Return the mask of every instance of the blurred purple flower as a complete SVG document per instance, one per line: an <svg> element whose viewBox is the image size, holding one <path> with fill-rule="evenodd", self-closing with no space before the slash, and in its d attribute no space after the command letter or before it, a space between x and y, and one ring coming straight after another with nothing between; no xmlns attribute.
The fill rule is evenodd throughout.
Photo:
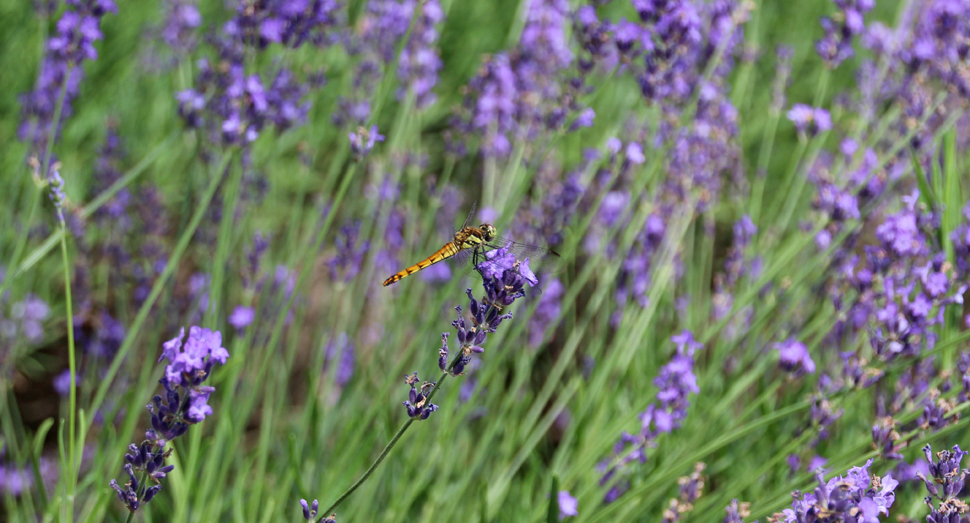
<svg viewBox="0 0 970 523"><path fill-rule="evenodd" d="M561 520L571 516L578 516L578 500L570 494L570 492L566 490L560 490L557 495L557 501L559 509L559 519Z"/></svg>
<svg viewBox="0 0 970 523"><path fill-rule="evenodd" d="M202 18L198 8L192 0L165 0L166 11L165 24L161 34L163 40L177 55L186 56L195 50L197 43L196 30L201 26Z"/></svg>
<svg viewBox="0 0 970 523"><path fill-rule="evenodd" d="M345 333L340 333L338 336L330 338L324 350L325 358L325 367L330 368L328 367L336 363L337 367L335 374L335 383L341 388L347 386L354 374L356 361L356 355L354 343Z"/></svg>
<svg viewBox="0 0 970 523"><path fill-rule="evenodd" d="M420 3L420 14L413 22L410 38L401 53L398 64L398 77L402 84L401 98L408 90L414 93L416 108L421 109L431 106L437 98L433 90L438 81L438 74L443 65L436 47L439 37L437 26L444 20L444 14L438 0L427 0ZM417 11L417 7L412 0L406 0L404 4L409 11Z"/></svg>
<svg viewBox="0 0 970 523"><path fill-rule="evenodd" d="M852 38L866 31L864 15L875 7L875 0L833 0L840 11L834 17L821 17L821 24L825 33L822 39L816 42L815 48L828 67L835 68L847 59L853 57Z"/></svg>
<svg viewBox="0 0 970 523"><path fill-rule="evenodd" d="M334 30L338 22L337 13L339 6L336 0L272 0L264 2L253 3L244 1L239 2L236 15L223 25L223 32L240 43L258 49L263 49L272 43L279 43L291 48L297 48L308 42L319 47L325 46L336 40Z"/></svg>
<svg viewBox="0 0 970 523"><path fill-rule="evenodd" d="M230 145L247 145L256 140L266 125L272 124L281 132L304 123L311 103L303 101L312 87L323 85L322 77L316 73L309 73L307 82L298 81L291 70L281 66L274 77L265 79L258 73L246 75L244 66L245 40L234 39L235 34L227 33L228 37L215 37L208 39L220 56L215 67L206 57L197 62L198 73L193 87L177 93L178 113L189 128L199 128L207 132L209 139L216 143ZM227 31L236 28L237 21L226 23Z"/></svg>
<svg viewBox="0 0 970 523"><path fill-rule="evenodd" d="M237 305L232 311L229 316L228 323L238 330L236 331L241 331L255 320L255 309L249 306Z"/></svg>
<svg viewBox="0 0 970 523"><path fill-rule="evenodd" d="M430 283L440 283L449 281L452 277L452 270L449 264L445 263L439 263L430 266L421 271L420 275L423 280Z"/></svg>
<svg viewBox="0 0 970 523"><path fill-rule="evenodd" d="M360 161L370 153L376 142L384 142L385 136L378 133L378 129L377 125L372 125L369 129L359 128L357 132L349 132L350 147L356 161Z"/></svg>
<svg viewBox="0 0 970 523"><path fill-rule="evenodd" d="M815 372L816 366L809 353L806 346L801 342L793 338L790 338L783 342L774 344L774 349L779 351L779 364L785 371L795 373L799 375L804 373L811 374Z"/></svg>
<svg viewBox="0 0 970 523"><path fill-rule="evenodd" d="M705 481L701 473L707 466L702 462L695 463L694 470L690 476L682 477L678 478L679 492L678 497L670 500L667 507L663 511L662 523L675 523L681 521L683 515L693 510L694 505L703 492Z"/></svg>
<svg viewBox="0 0 970 523"><path fill-rule="evenodd" d="M50 308L46 302L33 294L27 294L22 300L13 304L10 309L10 319L0 324L0 335L4 335L8 343L14 343L17 337L23 336L30 343L39 343L44 338L43 322L50 315Z"/></svg>
<svg viewBox="0 0 970 523"><path fill-rule="evenodd" d="M125 325L103 310L94 315L95 319L90 327L86 326L82 318L76 315L74 328L75 340L76 345L82 349L87 356L109 360L114 356L126 337Z"/></svg>
<svg viewBox="0 0 970 523"><path fill-rule="evenodd" d="M888 516L888 511L895 499L894 489L899 485L890 473L882 477L874 476L870 479L868 468L873 460L868 460L864 466L850 468L845 477L837 476L825 482L823 472L816 472L816 479L818 484L813 493L794 492L792 507L774 516L778 521L803 523L829 521L843 521L878 522L881 516Z"/></svg>
<svg viewBox="0 0 970 523"><path fill-rule="evenodd" d="M65 369L55 377L52 384L56 392L63 398L69 395L71 387L71 374L69 369ZM80 383L80 379L76 377L75 381L76 385Z"/></svg>
<svg viewBox="0 0 970 523"><path fill-rule="evenodd" d="M46 42L45 53L36 85L33 91L20 95L22 122L17 132L20 139L31 144L32 154L40 164L51 165L52 161L44 156L51 140L56 140L62 124L72 113L72 101L77 96L79 85L83 77L83 61L97 59L98 54L93 44L104 37L100 29L101 18L108 12L117 13L117 8L112 0L71 0L57 23L56 31ZM61 105L59 121L53 122L59 101Z"/></svg>
<svg viewBox="0 0 970 523"><path fill-rule="evenodd" d="M669 433L680 427L687 414L687 410L690 405L689 395L699 393L696 376L693 371L695 351L704 347L696 341L690 331L685 331L670 338L676 346L676 352L669 362L661 368L653 382L658 388L655 402L650 404L644 412L640 414L641 430L636 434L623 432L619 441L614 445L613 458L600 462L598 469L603 475L600 481L601 485L613 482L613 486L606 495L604 502L609 503L615 500L627 490L625 480L614 481L613 476L635 461L645 464L647 457L645 449L652 445L658 436L663 433Z"/></svg>
<svg viewBox="0 0 970 523"><path fill-rule="evenodd" d="M570 9L568 0L535 0L530 2L523 31L520 37L520 47L529 57L532 63L544 73L548 74L557 72L570 65L573 57L567 43L565 30Z"/></svg>
<svg viewBox="0 0 970 523"><path fill-rule="evenodd" d="M543 283L541 296L534 312L530 319L528 340L531 347L538 347L542 342L547 328L554 323L558 324L560 320L561 301L565 291L565 287L558 278L550 278Z"/></svg>
<svg viewBox="0 0 970 523"><path fill-rule="evenodd" d="M478 138L479 152L485 157L507 158L515 146L526 148L534 142L544 143L556 133L574 131L591 123L594 115L579 102L584 89L582 75L578 77L571 72L574 65L584 72L584 63L577 64L566 42L566 26L569 20L569 4L563 0L537 0L529 4L520 41L516 47L488 58L479 71L468 83L459 128L465 134ZM580 38L588 36L580 30Z"/></svg>
<svg viewBox="0 0 970 523"><path fill-rule="evenodd" d="M358 221L352 224L345 225L340 228L334 241L335 252L326 262L332 279L336 281L350 282L355 278L362 266L365 254L370 250L370 242L360 240L361 223Z"/></svg>
<svg viewBox="0 0 970 523"><path fill-rule="evenodd" d="M827 131L832 128L831 118L827 110L819 108L814 108L804 104L796 103L791 108L786 115L788 119L794 123L797 131L801 134L807 133L813 136L819 133Z"/></svg>
<svg viewBox="0 0 970 523"><path fill-rule="evenodd" d="M722 523L744 523L743 518L750 516L750 503L746 502L740 502L736 499L733 499L730 504L725 509L727 514Z"/></svg>

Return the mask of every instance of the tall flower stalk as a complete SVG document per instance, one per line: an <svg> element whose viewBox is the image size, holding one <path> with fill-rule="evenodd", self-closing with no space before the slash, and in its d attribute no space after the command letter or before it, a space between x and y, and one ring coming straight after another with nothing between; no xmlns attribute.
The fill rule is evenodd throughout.
<svg viewBox="0 0 970 523"><path fill-rule="evenodd" d="M398 430L377 458L362 476L322 513L329 514L365 482L387 456L414 421L426 420L439 407L430 402L448 376L460 376L472 360L472 354L481 354L486 351L482 346L490 333L494 333L501 323L513 317L508 309L516 300L526 295L527 289L538 285L538 279L529 267L529 259L519 260L504 247L486 253L484 261L476 266L484 287L484 295L476 301L470 288L466 290L469 300L470 321L466 322L460 306L455 307L459 317L452 322L459 345L454 357L449 360L449 332L442 333L442 346L439 352L439 368L443 372L436 382L420 382L417 372L405 377L405 383L410 387L409 398L404 402L409 418ZM301 500L305 515L310 513L305 500ZM322 515L318 523L326 521Z"/></svg>

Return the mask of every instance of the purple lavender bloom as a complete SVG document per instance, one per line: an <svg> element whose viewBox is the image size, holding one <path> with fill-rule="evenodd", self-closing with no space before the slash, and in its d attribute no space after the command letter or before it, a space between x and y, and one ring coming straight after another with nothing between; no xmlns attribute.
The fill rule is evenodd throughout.
<svg viewBox="0 0 970 523"><path fill-rule="evenodd" d="M733 499L730 504L725 508L726 516L722 523L744 523L743 518L750 516L750 503L746 502L740 502L736 499Z"/></svg>
<svg viewBox="0 0 970 523"><path fill-rule="evenodd" d="M279 43L291 48L297 48L308 42L318 46L324 46L333 42L336 38L329 33L338 22L336 15L339 6L336 0L274 0L253 4L246 2L240 2L236 15L223 26L223 32L241 44L258 49L264 49L272 43Z"/></svg>
<svg viewBox="0 0 970 523"><path fill-rule="evenodd" d="M196 31L203 21L197 6L190 1L180 0L167 0L165 24L161 34L163 40L177 55L186 56L194 50L197 44Z"/></svg>
<svg viewBox="0 0 970 523"><path fill-rule="evenodd" d="M650 447L660 434L669 433L679 428L686 417L690 402L688 398L690 394L699 392L696 377L693 371L695 351L704 347L696 341L690 331L684 331L670 338L678 349L670 361L662 367L653 382L658 388L655 402L650 404L644 412L640 414L641 428L638 434L623 433L614 447L614 455L612 459L601 462L598 468L603 474L599 484L603 485L613 481L613 477L633 461L646 462L647 457L645 449ZM621 496L627 489L625 480L615 481L603 501L609 503Z"/></svg>
<svg viewBox="0 0 970 523"><path fill-rule="evenodd" d="M911 50L906 50L902 57L910 68L915 69L925 67L932 75L940 80L965 100L970 97L970 67L967 60L967 45L970 40L970 6L960 0L930 0L918 10L916 26L912 36Z"/></svg>
<svg viewBox="0 0 970 523"><path fill-rule="evenodd" d="M399 95L403 96L409 90L414 93L416 108L421 109L429 107L436 101L437 97L433 90L438 81L438 74L443 66L436 47L439 37L437 26L445 17L438 0L428 0L420 3L420 15L414 20L411 35L400 56L398 64L398 77L404 87ZM408 11L417 10L412 1L407 1L404 5L409 6Z"/></svg>
<svg viewBox="0 0 970 523"><path fill-rule="evenodd" d="M537 0L530 2L525 24L520 39L520 45L539 69L545 73L554 73L568 66L571 62L573 57L566 40L565 28L570 10L568 0Z"/></svg>
<svg viewBox="0 0 970 523"><path fill-rule="evenodd" d="M372 125L369 129L359 128L357 132L350 132L348 136L350 141L351 150L354 155L355 160L359 161L368 155L373 148L376 142L384 142L385 136L378 133L378 129L377 125Z"/></svg>
<svg viewBox="0 0 970 523"><path fill-rule="evenodd" d="M77 96L79 85L83 77L83 61L96 60L98 55L93 43L104 37L100 30L100 20L108 12L117 13L117 8L112 0L73 0L68 2L68 7L57 24L56 33L49 38L35 89L20 96L22 122L17 133L21 140L31 143L34 156L42 163L54 163L42 157L48 148L48 142L56 138L64 120L71 115L71 102ZM59 121L53 122L58 103L62 105ZM59 100L63 91L63 99Z"/></svg>
<svg viewBox="0 0 970 523"><path fill-rule="evenodd" d="M826 382L828 378L823 374L819 381L819 390L812 396L812 405L810 409L810 416L813 428L817 433L810 443L812 447L817 447L820 442L826 440L829 436L829 429L844 413L844 409L834 410L829 400L825 395L825 390L822 384Z"/></svg>
<svg viewBox="0 0 970 523"><path fill-rule="evenodd" d="M173 387L179 386L188 388L200 385L208 376L215 363L224 364L229 356L228 351L221 346L222 340L220 332L194 326L190 328L188 337L183 343L184 327L177 337L163 344L163 352L158 361L165 359L169 360L163 380Z"/></svg>
<svg viewBox="0 0 970 523"><path fill-rule="evenodd" d="M950 450L944 450L937 453L934 460L931 446L927 444L923 449L926 459L929 464L929 477L922 472L916 472L917 477L923 481L929 494L925 501L930 508L930 513L927 517L928 522L944 522L959 521L965 518L960 516L966 511L966 504L959 497L964 485L968 469L962 467L962 460L968 452L962 451L957 444Z"/></svg>
<svg viewBox="0 0 970 523"><path fill-rule="evenodd" d="M832 128L831 118L828 111L820 108L816 108L803 104L798 103L793 105L787 114L787 118L794 123L797 131L801 134L808 133L813 136L819 133L827 131Z"/></svg>
<svg viewBox="0 0 970 523"><path fill-rule="evenodd" d="M229 324L236 328L238 332L241 331L255 320L255 309L249 306L237 305L231 313L228 319Z"/></svg>
<svg viewBox="0 0 970 523"><path fill-rule="evenodd" d="M798 375L805 374L814 374L816 366L809 353L806 346L801 342L793 338L790 338L783 342L774 344L774 349L779 351L780 359L779 364L785 371L795 373Z"/></svg>
<svg viewBox="0 0 970 523"><path fill-rule="evenodd" d="M896 443L900 438L899 433L895 430L896 422L890 417L886 417L880 419L872 428L873 443L880 452L880 456L884 459L892 461L902 460L903 458L899 451L903 448L903 444Z"/></svg>
<svg viewBox="0 0 970 523"><path fill-rule="evenodd" d="M324 350L326 367L335 364L337 365L335 377L335 383L341 388L346 386L350 381L354 373L356 361L356 354L353 341L348 337L346 333L340 333L338 336L329 340Z"/></svg>
<svg viewBox="0 0 970 523"><path fill-rule="evenodd" d="M621 35L614 29L616 36L609 34L613 24L601 22L594 7L589 5L582 5L573 14L573 33L583 51L583 55L579 59L577 64L580 74L587 74L593 70L598 60L604 63L608 62L612 63L617 61L617 51L628 53L633 46L633 40L626 40L620 41ZM624 32L622 38L628 37L630 32ZM632 24L636 28L639 34L639 29L636 25ZM613 42L616 46L610 46Z"/></svg>
<svg viewBox="0 0 970 523"><path fill-rule="evenodd" d="M559 509L559 519L561 520L571 516L578 516L578 500L570 494L570 492L566 490L560 490L557 495L557 502Z"/></svg>
<svg viewBox="0 0 970 523"><path fill-rule="evenodd" d="M452 276L452 270L448 263L439 263L430 266L420 272L420 276L425 282L432 283L443 283L451 280Z"/></svg>
<svg viewBox="0 0 970 523"><path fill-rule="evenodd" d="M332 279L347 282L352 281L357 275L363 264L364 257L370 249L370 242L360 240L361 222L358 221L341 227L334 241L336 251L330 259L326 262Z"/></svg>
<svg viewBox="0 0 970 523"><path fill-rule="evenodd" d="M695 464L694 470L690 476L678 478L679 490L679 496L670 500L668 507L664 509L663 514L662 523L675 523L681 520L682 515L692 510L695 503L702 493L705 482L701 473L706 467L705 463L699 462Z"/></svg>
<svg viewBox="0 0 970 523"><path fill-rule="evenodd" d="M310 505L305 499L301 499L300 502L305 520L310 521L314 521L319 509L319 505L318 500L314 499Z"/></svg>
<svg viewBox="0 0 970 523"><path fill-rule="evenodd" d="M405 381L410 387L409 400L404 402L409 417L414 420L426 420L432 413L438 409L438 405L428 402L426 392L434 387L435 383L424 382L420 387L420 393L416 386L420 381L416 371L411 375L407 375Z"/></svg>
<svg viewBox="0 0 970 523"><path fill-rule="evenodd" d="M439 367L442 371L454 376L461 375L472 360L471 355L475 353L482 354L485 349L481 346L486 340L488 334L496 332L497 327L504 321L512 318L511 312L502 313L517 299L526 295L526 289L538 284L536 278L528 266L528 259L521 261L516 260L514 254L509 252L506 247L487 252L485 260L475 267L482 277L485 294L479 301L475 299L470 288L465 291L470 301L468 309L471 315L471 326L466 323L460 306L455 307L458 316L451 324L457 330L456 337L459 344L459 353L449 365L448 333L442 333L442 346L439 352Z"/></svg>
<svg viewBox="0 0 970 523"><path fill-rule="evenodd" d="M865 29L864 15L875 6L875 0L833 0L836 4L840 11L835 17L824 17L820 20L826 35L816 43L815 48L828 67L835 68L847 59L853 57L852 41L853 37L862 34Z"/></svg>
<svg viewBox="0 0 970 523"><path fill-rule="evenodd" d="M71 387L71 374L69 369L66 369L55 377L52 384L56 392L63 398L69 395ZM80 382L80 380L76 380L76 384Z"/></svg>
<svg viewBox="0 0 970 523"><path fill-rule="evenodd" d="M178 111L188 127L205 129L213 142L229 145L247 145L256 140L267 124L272 123L280 132L305 122L310 103L302 101L309 92L309 86L296 81L293 72L284 67L280 67L267 88L266 81L258 74L246 75L243 63L245 46L231 37L210 39L222 58L218 66L213 66L207 58L198 62L198 75L194 87L178 92L175 97L179 103ZM322 83L313 81L309 84Z"/></svg>
<svg viewBox="0 0 970 523"><path fill-rule="evenodd" d="M825 482L822 472L815 473L818 485L812 493L794 492L792 507L774 516L778 521L803 523L827 521L845 521L878 522L880 517L886 516L895 499L894 489L899 485L890 473L882 477L874 476L870 479L868 468L873 460L869 460L861 467L854 467L848 471L846 477L836 476Z"/></svg>
<svg viewBox="0 0 970 523"><path fill-rule="evenodd" d="M148 503L162 488L161 480L173 469L175 465L164 465L164 461L172 452L171 448L165 449L169 441L185 433L189 425L199 423L214 412L207 402L215 387L200 385L208 376L214 363L224 364L230 355L221 345L221 333L191 326L188 338L183 343L184 329L180 331L179 336L163 344L163 353L159 360L168 359L170 363L166 368L166 376L159 381L165 389L165 399L157 394L147 408L151 414L152 429L147 430L145 440L140 444L131 444L126 455L124 469L130 479L122 488L114 478L109 483L129 510L134 513L141 505ZM152 487L140 482L139 475L152 480Z"/></svg>
<svg viewBox="0 0 970 523"><path fill-rule="evenodd" d="M470 90L478 94L473 106L469 124L472 130L479 132L482 136L482 155L503 157L511 153L511 143L509 134L514 130L517 100L519 96L516 77L508 56L499 52L486 63L469 84Z"/></svg>
<svg viewBox="0 0 970 523"><path fill-rule="evenodd" d="M567 73L574 64L573 56L565 41L565 26L569 19L569 5L565 0L539 0L530 3L520 42L515 48L490 57L467 86L463 113L459 124L462 130L478 139L480 153L486 157L507 158L515 144L520 147L549 137L550 132L568 132L576 130L591 122L592 116L578 101L584 91L583 79ZM600 36L593 36L579 27L580 38L598 38L605 35L601 23L598 29L588 28ZM592 22L596 15L587 10L575 23ZM588 72L588 61L579 61L580 73ZM602 47L601 43L590 42L590 47Z"/></svg>
<svg viewBox="0 0 970 523"><path fill-rule="evenodd" d="M546 329L554 322L560 320L561 301L565 291L565 287L556 277L544 283L541 297L530 320L529 333L529 345L532 347L538 347L541 343L544 337Z"/></svg>
<svg viewBox="0 0 970 523"><path fill-rule="evenodd" d="M27 294L22 300L12 305L10 311L10 320L4 321L0 316L0 337L6 338L10 344L21 336L31 343L38 343L43 340L43 322L50 315L50 309L46 302L33 294Z"/></svg>

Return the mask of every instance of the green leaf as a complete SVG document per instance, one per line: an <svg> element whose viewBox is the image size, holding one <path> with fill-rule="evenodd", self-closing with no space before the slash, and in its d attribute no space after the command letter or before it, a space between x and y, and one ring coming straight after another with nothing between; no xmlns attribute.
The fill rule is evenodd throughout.
<svg viewBox="0 0 970 523"><path fill-rule="evenodd" d="M547 523L557 523L559 511L558 502L559 478L555 473L552 477L549 498L549 502L547 514Z"/></svg>

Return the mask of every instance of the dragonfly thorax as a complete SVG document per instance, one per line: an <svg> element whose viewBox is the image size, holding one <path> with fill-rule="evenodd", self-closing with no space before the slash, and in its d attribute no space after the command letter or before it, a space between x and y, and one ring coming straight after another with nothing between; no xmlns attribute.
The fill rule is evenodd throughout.
<svg viewBox="0 0 970 523"><path fill-rule="evenodd" d="M483 234L483 240L486 242L491 242L496 238L497 234L497 230L495 226L489 223L484 223L480 225L480 229Z"/></svg>

